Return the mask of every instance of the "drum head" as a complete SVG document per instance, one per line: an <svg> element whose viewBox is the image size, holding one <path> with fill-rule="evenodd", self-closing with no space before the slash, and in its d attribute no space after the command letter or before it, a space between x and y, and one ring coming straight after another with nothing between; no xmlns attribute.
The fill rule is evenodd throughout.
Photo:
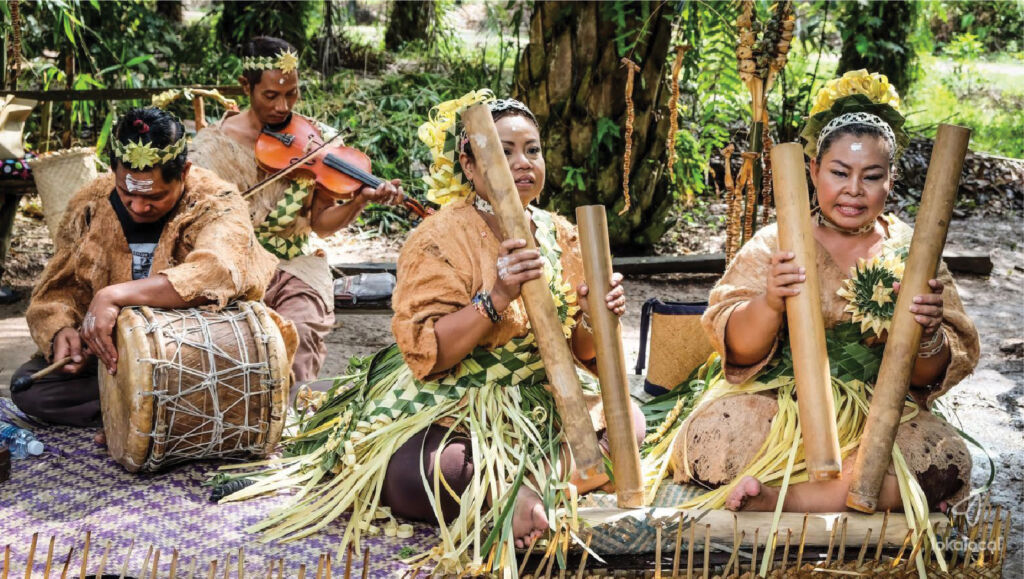
<svg viewBox="0 0 1024 579"><path fill-rule="evenodd" d="M148 395L153 390L153 363L142 361L154 359L149 338L145 332L146 322L137 310L125 307L119 316L114 336L118 354L117 372L112 377L102 366L99 370L101 407L108 450L112 458L131 472L138 472L145 462L151 445L154 415L154 398Z"/></svg>

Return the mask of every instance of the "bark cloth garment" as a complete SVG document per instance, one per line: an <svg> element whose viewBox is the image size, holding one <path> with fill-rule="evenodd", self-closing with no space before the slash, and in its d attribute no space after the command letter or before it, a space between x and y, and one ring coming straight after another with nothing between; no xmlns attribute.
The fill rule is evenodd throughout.
<svg viewBox="0 0 1024 579"><path fill-rule="evenodd" d="M219 309L236 299L260 300L277 263L256 241L243 202L232 185L201 168L195 167L189 171L181 199L170 214L154 252L150 275L165 275L182 299L189 301L203 296L212 302L208 307ZM132 281L132 253L109 197L115 186L114 174L108 173L99 177L73 196L69 203L55 242L55 253L46 266L32 294L26 317L31 336L44 356L50 358L54 335L64 327L79 327L95 293L107 286ZM12 393L13 400L25 412L56 423L93 424L99 417L98 389L95 398L95 412L90 412L76 394L64 400L48 381L48 387ZM61 401L78 408L72 415L66 415Z"/></svg>
<svg viewBox="0 0 1024 579"><path fill-rule="evenodd" d="M745 244L711 293L709 307L702 321L716 351L708 365L707 389L675 438L671 462L676 482L695 482L716 487L735 481L761 454L780 407L776 398L791 390L792 364L784 327L765 359L748 367L724 362L726 325L736 307L764 293L772 254L778 248L777 225L766 226ZM971 459L964 441L952 427L929 410L934 400L972 373L979 356L979 338L975 327L966 314L949 271L943 264L937 277L943 284L944 319L942 325L952 356L942 381L932 389L911 389L919 404L919 413L899 426L896 442L908 466L922 488L932 509L942 500L958 500L970 491ZM872 385L877 375L884 344L866 345L859 324L852 324L846 300L837 293L849 273L841 271L824 247L818 243L816 250L821 302L824 315L837 414L848 404L851 392L865 388L859 381ZM907 247L912 230L893 216L883 218L891 247ZM844 463L849 465L860 435L860 431L845 433ZM909 403L905 416L914 410Z"/></svg>
<svg viewBox="0 0 1024 579"><path fill-rule="evenodd" d="M390 487L395 461L404 456L404 477L418 477L429 503L426 509L434 521L445 520L437 547L424 555L424 561L437 565L438 572L482 571L488 568L516 569L510 517L518 488L525 483L537 490L552 517L555 510L573 502L566 472L558 467L561 444L553 398L547 390L544 368L521 300L515 300L469 356L451 370L429 376L437 356L436 320L466 307L477 292L493 287L500 242L471 204L463 200L447 206L423 221L411 234L399 257L392 326L397 343L368 358L352 358L347 375L337 379L325 402L301 426L301 433L287 442L285 460L269 472L257 473L259 482L227 500L233 500L279 489L321 482L263 524L272 537L286 537L313 530L349 509L353 511L342 542L358 542L362 533ZM532 210L537 242L546 263L545 274L568 338L579 315L573 288L584 279L575 229L563 219L540 210ZM416 459L450 440L468 450L475 459L467 491L460 493L442 477L425 475L450 470L443 464L427 465ZM604 427L595 378L580 368L595 431ZM455 512L445 508L447 497L460 496ZM303 521L288 516L300 510L312 515ZM422 455L407 442L425 440Z"/></svg>
<svg viewBox="0 0 1024 579"><path fill-rule="evenodd" d="M327 355L325 339L335 322L332 276L326 259L320 252L310 253L308 241L311 230L309 211L313 197L311 181L283 179L263 187L247 199L250 217L260 243L279 258L277 270L267 290L265 303L294 324L299 335L299 347L292 366L296 388L302 384L316 379ZM244 191L257 183L267 175L258 168L253 149L244 148L223 130L223 120L238 113L229 111L222 120L199 131L190 146L189 159L196 165L207 168Z"/></svg>

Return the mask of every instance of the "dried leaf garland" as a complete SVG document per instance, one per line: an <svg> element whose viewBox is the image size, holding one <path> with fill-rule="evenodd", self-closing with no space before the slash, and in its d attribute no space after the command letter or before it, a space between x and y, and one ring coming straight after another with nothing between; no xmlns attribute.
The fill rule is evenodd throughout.
<svg viewBox="0 0 1024 579"><path fill-rule="evenodd" d="M678 110L679 84L678 80L685 54L690 48L688 44L676 46L676 55L671 74L672 91L668 107L670 118L670 124L668 136L666 142L666 147L668 151L668 168L670 180L674 185L676 179L676 175L673 169L676 158L675 137L678 130Z"/></svg>
<svg viewBox="0 0 1024 579"><path fill-rule="evenodd" d="M765 129L762 133L762 161L763 165L761 197L762 211L762 223L768 223L770 210L773 205L773 194L771 156L770 153L774 144L766 122Z"/></svg>
<svg viewBox="0 0 1024 579"><path fill-rule="evenodd" d="M743 231L743 242L750 240L753 234L753 219L756 213L757 201L757 191L753 177L754 163L758 162L759 157L759 153L751 152L743 152L742 156L744 160L744 167L749 166L745 183L746 197L744 204ZM738 190L738 194L742 195L742 190Z"/></svg>
<svg viewBox="0 0 1024 579"><path fill-rule="evenodd" d="M625 135L625 149L623 161L623 188L625 199L625 203L623 209L617 214L621 215L625 214L631 207L631 201L629 189L629 183L631 159L631 151L633 128L633 124L635 116L634 104L632 97L635 73L640 71L640 67L634 62L628 58L622 58L621 63L627 67L627 80L625 90L625 99L627 108L626 112Z"/></svg>

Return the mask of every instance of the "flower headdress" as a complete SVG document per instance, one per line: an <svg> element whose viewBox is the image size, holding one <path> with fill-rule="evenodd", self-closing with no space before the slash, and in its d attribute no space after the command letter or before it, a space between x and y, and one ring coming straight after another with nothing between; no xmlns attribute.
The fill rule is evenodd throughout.
<svg viewBox="0 0 1024 579"><path fill-rule="evenodd" d="M429 200L440 205L445 205L459 199L469 197L472 191L470 187L465 181L458 159L460 148L458 126L458 115L468 107L479 103L494 101L495 97L489 89L480 89L466 94L459 98L443 102L431 109L428 120L418 128L418 136L429 148L433 159L428 176L424 177L428 190L426 195Z"/></svg>
<svg viewBox="0 0 1024 579"><path fill-rule="evenodd" d="M120 161L133 170L140 171L171 161L180 155L185 151L187 143L187 137L183 134L181 138L167 146L162 148L156 148L150 143L143 143L141 137L136 141L122 142L116 138L111 140L113 153ZM149 126L140 120L136 120L134 124L140 134L149 133Z"/></svg>
<svg viewBox="0 0 1024 579"><path fill-rule="evenodd" d="M273 57L263 56L248 56L242 58L242 69L246 71L279 70L283 73L287 74L293 71L297 70L299 62L298 56L291 50L283 50Z"/></svg>
<svg viewBox="0 0 1024 579"><path fill-rule="evenodd" d="M885 75L861 70L847 72L841 77L830 81L819 91L801 135L807 142L804 151L811 159L818 155L820 143L830 134L841 127L851 125L869 125L880 129L892 146L894 160L900 156L909 143L909 137L903 128L905 118L899 113L900 97Z"/></svg>

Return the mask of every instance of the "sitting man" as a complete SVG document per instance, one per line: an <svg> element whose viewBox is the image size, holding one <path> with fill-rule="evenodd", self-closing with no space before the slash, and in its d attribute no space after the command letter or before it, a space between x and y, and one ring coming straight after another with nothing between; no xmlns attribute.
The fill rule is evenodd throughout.
<svg viewBox="0 0 1024 579"><path fill-rule="evenodd" d="M312 179L292 175L257 186L267 175L256 162L255 147L264 127L287 125L300 95L297 58L291 45L279 38L257 37L248 42L243 51L241 85L250 102L249 107L241 112L229 111L222 120L199 131L192 144L191 161L236 184L245 196L258 240L281 261L266 291L265 303L295 325L300 340L292 367L296 388L316 379L326 357L325 338L334 325L333 279L326 258L309 247L309 233L325 239L352 223L369 202L399 204L403 198L399 180L385 181L376 188L364 187L348 202L342 204L317 189ZM323 139L335 137L333 129L320 125Z"/></svg>
<svg viewBox="0 0 1024 579"><path fill-rule="evenodd" d="M119 121L112 137L111 170L75 194L68 205L55 244L55 252L34 289L26 316L31 335L42 351L17 370L12 381L12 399L27 414L57 424L92 427L101 423L96 357L112 375L117 369L117 350L111 336L121 307L144 305L162 308L182 308L203 305L220 308L235 299L261 300L277 261L257 243L244 202L231 184L200 168L193 168L187 158L187 140L180 120L157 108L132 109ZM46 359L57 361L70 356L70 362L52 374L16 391L15 383L47 365Z"/></svg>

